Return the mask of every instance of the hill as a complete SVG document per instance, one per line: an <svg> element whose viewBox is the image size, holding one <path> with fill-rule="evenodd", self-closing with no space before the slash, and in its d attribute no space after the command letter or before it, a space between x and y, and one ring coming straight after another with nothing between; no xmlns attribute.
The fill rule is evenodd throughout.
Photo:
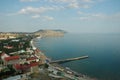
<svg viewBox="0 0 120 80"><path fill-rule="evenodd" d="M64 36L64 33L67 33L63 30L39 30L33 33L33 34L37 36L47 37L51 37Z"/></svg>

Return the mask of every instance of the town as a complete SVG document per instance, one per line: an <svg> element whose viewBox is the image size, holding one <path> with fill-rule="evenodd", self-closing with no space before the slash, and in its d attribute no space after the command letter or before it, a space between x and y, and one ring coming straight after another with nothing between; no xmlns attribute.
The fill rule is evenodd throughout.
<svg viewBox="0 0 120 80"><path fill-rule="evenodd" d="M67 67L65 68L64 68L56 63L56 61L51 61L51 59L47 58L42 51L34 46L34 39L36 39L36 36L25 34L20 35L16 35L4 34L3 38L1 38L0 43L0 80L14 80L12 79L19 80L95 80L90 78L82 74L76 72ZM87 58L89 56L85 56L82 58ZM67 61L71 61L71 59L67 59ZM80 58L75 58L75 59L79 59ZM81 58L83 57L79 57Z"/></svg>

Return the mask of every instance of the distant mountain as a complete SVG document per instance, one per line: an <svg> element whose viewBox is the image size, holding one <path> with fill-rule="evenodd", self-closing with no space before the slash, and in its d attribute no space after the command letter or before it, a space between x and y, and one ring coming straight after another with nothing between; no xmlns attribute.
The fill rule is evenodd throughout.
<svg viewBox="0 0 120 80"><path fill-rule="evenodd" d="M39 30L33 33L36 37L37 36L48 37L55 37L60 36L64 36L65 33L67 33L63 30Z"/></svg>
<svg viewBox="0 0 120 80"><path fill-rule="evenodd" d="M60 29L54 30L43 30L41 29L33 33L43 32L52 31L59 32L66 33L66 31Z"/></svg>
<svg viewBox="0 0 120 80"><path fill-rule="evenodd" d="M16 35L23 36L26 35L24 36L28 35L37 36L40 37L38 36L47 37L52 37L65 36L63 35L67 32L65 31L60 29L54 30L50 30L46 29L44 30L40 29L40 30L33 32L0 32L0 35L9 35L7 34L12 35Z"/></svg>

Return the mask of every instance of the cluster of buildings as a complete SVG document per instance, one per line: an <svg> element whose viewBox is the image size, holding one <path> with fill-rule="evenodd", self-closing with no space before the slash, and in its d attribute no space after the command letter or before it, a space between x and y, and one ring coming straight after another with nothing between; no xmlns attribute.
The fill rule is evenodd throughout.
<svg viewBox="0 0 120 80"><path fill-rule="evenodd" d="M30 50L28 51L24 51L24 50L12 53L10 53L9 55L4 52L3 51L0 55L1 58L0 59L4 62L1 63L2 67L1 69L5 67L2 66L6 66L7 68L8 65L12 65L13 67L16 71L16 72L20 72L21 73L22 72L29 71L31 67L37 66L43 63L42 59L41 58L42 56L35 54L39 51L37 49L34 51ZM12 57L11 55L12 54Z"/></svg>
<svg viewBox="0 0 120 80"><path fill-rule="evenodd" d="M6 32L8 33L2 33L1 31L0 36L0 40L12 39L18 37L18 34L16 33L12 34L14 33L10 33Z"/></svg>
<svg viewBox="0 0 120 80"><path fill-rule="evenodd" d="M58 80L80 80L84 78L80 77L78 76L80 75L75 76L75 73L73 71L63 68L58 65L54 64L50 64L51 61L42 53L39 49L35 47L32 39L28 40L27 38L22 38L22 40L18 39L13 39L9 41L12 42L19 43L17 48L20 48L17 51L13 52L7 53L3 51L0 51L0 80L3 75L4 72L6 76L7 74L8 73L10 75L15 74L15 76L10 76L6 79L4 80L11 80L15 79L24 80L28 79L27 80L29 79L27 78L31 77L31 74L38 73L39 75L38 77L34 77L34 78L44 80L48 80L50 79L55 80L53 79ZM11 46L7 44L8 45L2 45L9 50L10 49L12 49L16 46ZM25 46L25 42L22 42L25 40L27 42L29 42L30 48L29 46L24 47L27 49L23 49L24 45ZM28 80L33 80L33 78L31 78ZM85 79L83 80L87 80L89 79ZM9 73L8 72L11 72L11 74ZM22 78L21 76L22 74ZM23 79L24 77L25 79ZM12 71L13 70L15 71Z"/></svg>
<svg viewBox="0 0 120 80"><path fill-rule="evenodd" d="M3 74L4 73L6 74L5 76L7 76L7 74L6 73L11 72L13 73L9 75L11 75L15 73L16 74L22 74L27 72L32 73L36 71L39 71L34 69L38 69L39 65L41 65L45 63L46 58L40 50L34 47L32 47L33 44L31 45L27 38L22 38L22 40L18 39L13 39L8 41L4 43L2 41L2 45L3 44L1 49L3 49L3 50L0 50L0 77L4 76ZM26 45L26 43L27 41L29 46L30 45L31 47L27 46L25 48L27 49L23 49L24 45ZM7 53L4 51L3 51L4 49L9 51L9 50L13 50L13 51L8 53L7 51ZM14 42L15 44L15 46L8 43L9 42ZM13 52L16 47L15 47L16 45L18 49L14 52ZM12 72L13 69L16 72ZM26 42L22 42L25 41L26 41ZM10 65L11 67L9 67ZM12 68L12 71L11 69Z"/></svg>
<svg viewBox="0 0 120 80"><path fill-rule="evenodd" d="M3 61L0 64L0 74L1 72L1 75L4 70L5 69L6 69L12 72L13 73L15 73L11 71L8 66L10 65L15 71L16 74L22 74L26 73L24 74L28 73L31 74L35 72L41 73L39 72L45 72L43 73L44 75L48 74L47 77L50 78L62 79L64 80L65 76L67 78L72 78L64 72L64 69L57 66L52 66L54 65L50 64L49 63L50 60L38 49L33 45L33 41L30 41L31 47L27 47L26 50L21 49L21 50L15 52L7 53L6 53L2 51L0 53L0 61ZM48 65L46 70L45 68L44 70L44 67L40 67L40 66L45 65L46 64ZM41 78L41 75L40 76Z"/></svg>

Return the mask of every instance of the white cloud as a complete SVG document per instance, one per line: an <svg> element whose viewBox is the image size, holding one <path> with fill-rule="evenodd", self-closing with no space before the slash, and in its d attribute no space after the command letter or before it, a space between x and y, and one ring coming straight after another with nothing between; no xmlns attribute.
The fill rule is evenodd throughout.
<svg viewBox="0 0 120 80"><path fill-rule="evenodd" d="M67 7L72 8L90 8L89 4L93 5L95 5L91 3L96 2L98 2L100 0L42 0L44 1L48 3L52 3L50 2L60 4L59 6L57 4L56 6L60 7L62 6L63 7L66 8L64 7L69 8ZM19 0L22 2L30 2L41 1L41 0ZM61 5L61 6L60 6L60 5Z"/></svg>
<svg viewBox="0 0 120 80"><path fill-rule="evenodd" d="M78 8L79 6L78 0L47 0L54 3L62 4L60 5L62 5L67 8ZM63 4L64 4L65 5L63 5Z"/></svg>
<svg viewBox="0 0 120 80"><path fill-rule="evenodd" d="M93 0L42 0L45 1L57 3L70 3L83 2L89 3L94 2ZM39 1L41 0L20 0L20 2L34 2ZM100 1L101 0L97 0L95 1Z"/></svg>
<svg viewBox="0 0 120 80"><path fill-rule="evenodd" d="M78 11L78 14L82 15L83 13L84 15L84 12Z"/></svg>
<svg viewBox="0 0 120 80"><path fill-rule="evenodd" d="M84 2L90 3L94 1L92 0L81 0Z"/></svg>
<svg viewBox="0 0 120 80"><path fill-rule="evenodd" d="M24 8L19 11L18 10L18 14L38 14L42 13L53 10L55 9L51 7L41 7L37 8L31 7L28 7Z"/></svg>
<svg viewBox="0 0 120 80"><path fill-rule="evenodd" d="M91 16L95 17L99 17L103 18L107 15L100 13L96 13L98 14L91 14Z"/></svg>
<svg viewBox="0 0 120 80"><path fill-rule="evenodd" d="M40 0L19 0L22 2L35 2Z"/></svg>
<svg viewBox="0 0 120 80"><path fill-rule="evenodd" d="M15 15L28 15L32 18L35 19L39 18L43 20L47 20L50 21L54 20L54 18L49 16L41 16L43 15L45 14L42 14L50 11L54 11L64 9L64 7L60 6L56 6L46 7L42 7L42 6L38 8L33 7L29 6L21 9L16 13L13 14Z"/></svg>
<svg viewBox="0 0 120 80"><path fill-rule="evenodd" d="M87 8L85 9L92 7L86 4L81 6L83 8Z"/></svg>
<svg viewBox="0 0 120 80"><path fill-rule="evenodd" d="M92 20L105 19L108 17L106 14L100 13L87 13L79 11L78 10L78 13L81 17L80 16L80 20Z"/></svg>
<svg viewBox="0 0 120 80"><path fill-rule="evenodd" d="M61 10L66 8L64 6L60 6L54 5L50 7L54 8L54 10Z"/></svg>
<svg viewBox="0 0 120 80"><path fill-rule="evenodd" d="M73 8L79 8L79 4L77 3L72 3L68 5L68 7Z"/></svg>
<svg viewBox="0 0 120 80"><path fill-rule="evenodd" d="M38 15L30 16L34 19L38 19L38 18L45 21L48 20L46 21L50 21L54 20L54 18L50 16L41 16L37 14Z"/></svg>
<svg viewBox="0 0 120 80"><path fill-rule="evenodd" d="M86 16L87 17L92 15L92 13L88 13L80 11L76 12L81 16Z"/></svg>
<svg viewBox="0 0 120 80"><path fill-rule="evenodd" d="M51 2L58 2L67 3L76 2L78 0L48 0Z"/></svg>
<svg viewBox="0 0 120 80"><path fill-rule="evenodd" d="M50 16L41 16L37 14L32 16L30 17L34 19L38 19L38 18L44 21L50 21L54 20L54 18Z"/></svg>
<svg viewBox="0 0 120 80"><path fill-rule="evenodd" d="M46 0L51 2L62 2L62 3L76 3L76 2L92 3L96 1L99 1L100 2L101 0ZM103 1L103 0L102 1Z"/></svg>
<svg viewBox="0 0 120 80"><path fill-rule="evenodd" d="M73 3L69 3L68 6L70 8L87 8L85 9L92 7L88 4L85 4L77 2Z"/></svg>
<svg viewBox="0 0 120 80"><path fill-rule="evenodd" d="M27 14L27 13L26 9L22 9L17 13L22 14Z"/></svg>
<svg viewBox="0 0 120 80"><path fill-rule="evenodd" d="M31 17L35 19L37 18L40 18L40 15L35 15Z"/></svg>
<svg viewBox="0 0 120 80"><path fill-rule="evenodd" d="M118 22L119 24L120 18L120 13L112 14L106 15L108 14L98 13L93 13L89 14L91 13L87 14L88 13L84 14L86 13L82 14L81 15L81 16L76 18L79 20L84 21L101 21L105 22L103 21L110 22L114 22L112 23L116 22L114 23Z"/></svg>
<svg viewBox="0 0 120 80"><path fill-rule="evenodd" d="M65 4L63 5L67 7L65 8L88 8L92 7L88 5L93 3L93 0L47 0L54 3L63 4Z"/></svg>
<svg viewBox="0 0 120 80"><path fill-rule="evenodd" d="M44 16L43 18L46 20L50 21L54 20L54 18L49 16Z"/></svg>
<svg viewBox="0 0 120 80"><path fill-rule="evenodd" d="M54 18L49 16L40 16L42 12L43 13L48 11L57 10L58 10L58 7L57 7L53 6L55 7L38 7L40 8L28 7L24 8L19 11L18 10L18 14L27 14L34 15L30 17L34 19L35 19L39 18L45 20L51 21L55 19Z"/></svg>
<svg viewBox="0 0 120 80"><path fill-rule="evenodd" d="M80 20L89 20L89 17L80 17Z"/></svg>

